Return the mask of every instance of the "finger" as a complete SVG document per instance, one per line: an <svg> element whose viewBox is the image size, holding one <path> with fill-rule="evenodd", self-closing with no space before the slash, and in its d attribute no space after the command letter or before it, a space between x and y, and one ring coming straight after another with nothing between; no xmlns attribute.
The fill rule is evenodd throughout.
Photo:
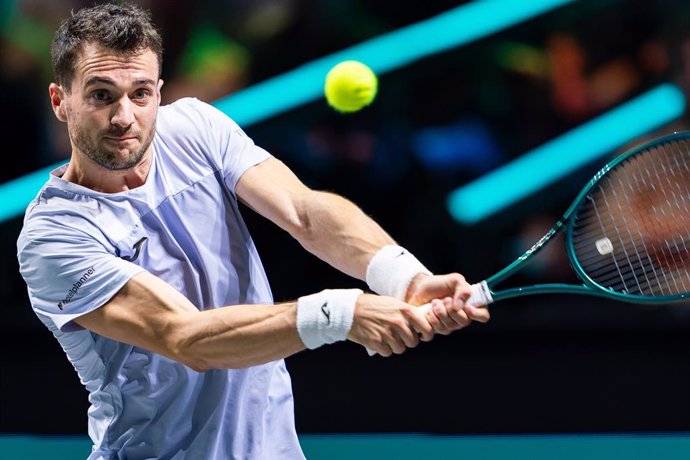
<svg viewBox="0 0 690 460"><path fill-rule="evenodd" d="M417 346L419 342L419 335L415 330L414 325L411 320L411 316L415 316L410 312L414 307L408 307L401 310L404 318L398 323L395 326L394 332L403 343L406 348L413 348Z"/></svg>
<svg viewBox="0 0 690 460"><path fill-rule="evenodd" d="M456 310L451 310L450 318L455 322L453 330L458 330L468 326L472 321L468 314L464 309Z"/></svg>
<svg viewBox="0 0 690 460"><path fill-rule="evenodd" d="M460 276L461 280L456 284L455 289L453 293L453 305L455 310L457 311L461 310L465 303L470 298L472 293L470 284L466 282L464 278Z"/></svg>
<svg viewBox="0 0 690 460"><path fill-rule="evenodd" d="M430 305L426 305L412 308L405 313L415 331L418 334L421 341L428 342L433 339L434 332L434 328L428 319L427 314L430 309ZM435 317L433 321L437 321Z"/></svg>
<svg viewBox="0 0 690 460"><path fill-rule="evenodd" d="M439 326L433 329L436 333L446 335L453 331L452 330L453 325L454 321L450 318L446 304L438 299L434 299L432 302L431 314L438 319ZM449 304L449 298L447 298L446 303Z"/></svg>
<svg viewBox="0 0 690 460"><path fill-rule="evenodd" d="M384 357L388 357L393 354L391 348L387 345L382 336L379 340L375 340L365 346L367 353L371 356L379 355Z"/></svg>
<svg viewBox="0 0 690 460"><path fill-rule="evenodd" d="M385 336L385 342L394 354L402 354L406 349L404 342L398 337L394 334L390 333Z"/></svg>
<svg viewBox="0 0 690 460"><path fill-rule="evenodd" d="M401 334L401 338L406 348L415 348L419 344L420 338L418 333L414 331L411 327L407 327L405 332Z"/></svg>
<svg viewBox="0 0 690 460"><path fill-rule="evenodd" d="M443 301L448 313L448 316L451 323L447 325L455 330L465 327L472 322L471 321L467 314L463 309L465 305L464 301L460 300L460 304L459 309L454 299L449 298L445 298Z"/></svg>
<svg viewBox="0 0 690 460"><path fill-rule="evenodd" d="M429 304L429 308L426 312L424 318L432 329L435 334L439 329L443 327L441 322L439 318L435 315L433 311L435 300Z"/></svg>
<svg viewBox="0 0 690 460"><path fill-rule="evenodd" d="M393 350L389 346L384 343L385 344L380 344L378 345L374 348L368 348L368 350L372 350L374 351L374 355L379 355L385 357L383 358L387 358L393 354Z"/></svg>
<svg viewBox="0 0 690 460"><path fill-rule="evenodd" d="M478 307L469 305L465 305L463 310L471 320L479 322L484 323L488 322L490 318L490 313L488 308L484 307Z"/></svg>
<svg viewBox="0 0 690 460"><path fill-rule="evenodd" d="M375 349L376 353L383 357L390 357L393 353L392 349L385 343L383 343L378 345Z"/></svg>

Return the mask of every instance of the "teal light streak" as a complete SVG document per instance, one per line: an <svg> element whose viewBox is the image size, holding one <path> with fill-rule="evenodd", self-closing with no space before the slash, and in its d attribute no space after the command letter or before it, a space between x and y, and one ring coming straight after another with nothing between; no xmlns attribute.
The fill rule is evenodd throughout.
<svg viewBox="0 0 690 460"><path fill-rule="evenodd" d="M450 10L434 17L380 36L347 49L316 60L288 72L252 86L215 102L216 107L233 118L240 125L247 126L322 97L325 75L331 67L342 60L353 59L363 61L379 74L398 68L429 55L468 43L568 3L573 0L479 0ZM0 222L22 213L27 203L31 201L48 177L48 172L60 165L56 164L0 185Z"/></svg>
<svg viewBox="0 0 690 460"><path fill-rule="evenodd" d="M551 184L577 169L630 141L679 117L684 113L686 105L685 97L679 88L672 84L663 84L582 125L559 137L550 141L451 193L447 202L449 212L455 219L465 224L474 224L498 212L514 203Z"/></svg>
<svg viewBox="0 0 690 460"><path fill-rule="evenodd" d="M690 449L690 435L686 432L674 433L589 434L543 435L495 435L445 436L421 434L300 434L299 439L307 458L335 460L369 460L390 459L403 460L464 458L468 459L499 460L519 458L534 460L609 460L613 458L638 460L643 459L687 460ZM87 457L93 444L87 436L56 436L10 435L2 434L0 438L0 451L6 459L33 459L68 460Z"/></svg>
<svg viewBox="0 0 690 460"><path fill-rule="evenodd" d="M0 222L4 221L24 213L29 202L31 201L48 179L50 171L60 166L63 162L51 166L37 170L24 176L8 181L0 185Z"/></svg>
<svg viewBox="0 0 690 460"><path fill-rule="evenodd" d="M295 69L217 101L214 105L242 125L254 123L312 101L321 98L325 76L334 65L344 60L358 60L367 64L377 73L381 74L411 63L424 57L466 44L568 3L573 0L546 0L536 1L514 0L479 0L455 8L431 18L383 35L333 54L310 62Z"/></svg>

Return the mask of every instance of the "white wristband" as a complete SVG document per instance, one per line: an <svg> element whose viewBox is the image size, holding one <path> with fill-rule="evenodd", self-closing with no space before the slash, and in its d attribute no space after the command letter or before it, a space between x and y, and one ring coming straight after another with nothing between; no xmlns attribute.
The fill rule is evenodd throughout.
<svg viewBox="0 0 690 460"><path fill-rule="evenodd" d="M415 276L421 273L428 275L433 275L417 258L404 248L396 245L387 245L380 249L374 256L369 263L366 273L366 281L370 289L378 294L391 296L403 301L410 283Z"/></svg>
<svg viewBox="0 0 690 460"><path fill-rule="evenodd" d="M299 336L307 348L314 349L322 345L345 340L352 326L356 301L363 292L359 289L333 289L298 298L297 311L297 328Z"/></svg>

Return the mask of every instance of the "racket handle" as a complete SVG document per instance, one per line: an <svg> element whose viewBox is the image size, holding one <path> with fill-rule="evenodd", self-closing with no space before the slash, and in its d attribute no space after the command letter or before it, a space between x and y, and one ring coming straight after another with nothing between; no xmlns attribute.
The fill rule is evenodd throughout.
<svg viewBox="0 0 690 460"><path fill-rule="evenodd" d="M479 306L491 304L494 301L486 281L481 281L481 282L471 285L471 294L466 303L473 306ZM431 304L427 303L417 307L422 315L426 315L431 309ZM373 356L378 353L368 348L367 349L368 356Z"/></svg>
<svg viewBox="0 0 690 460"><path fill-rule="evenodd" d="M493 298L490 290L486 281L482 281L471 285L471 295L466 303L472 306L479 306L488 305L493 303Z"/></svg>

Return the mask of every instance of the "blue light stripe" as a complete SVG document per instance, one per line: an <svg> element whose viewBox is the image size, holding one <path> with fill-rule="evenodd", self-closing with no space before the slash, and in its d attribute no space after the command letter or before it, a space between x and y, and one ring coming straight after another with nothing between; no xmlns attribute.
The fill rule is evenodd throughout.
<svg viewBox="0 0 690 460"><path fill-rule="evenodd" d="M626 143L683 115L686 105L685 97L680 89L672 84L664 84L653 89L529 152L451 193L447 202L449 212L458 221L465 224L474 224L564 177L578 168L599 158Z"/></svg>
<svg viewBox="0 0 690 460"><path fill-rule="evenodd" d="M293 70L252 86L215 102L216 107L233 118L240 125L247 126L322 97L325 75L332 66L341 61L351 59L363 61L379 74L398 68L426 56L465 44L568 3L573 0L543 0L539 1L509 0L477 0L415 24L397 30L303 65ZM20 214L28 203L36 194L47 178L47 172L60 165L56 164L15 180L0 185L0 222Z"/></svg>
<svg viewBox="0 0 690 460"><path fill-rule="evenodd" d="M65 163L63 162L44 168L38 170L18 178L6 182L0 185L0 222L4 221L24 213L28 204L34 197L49 178L49 172Z"/></svg>
<svg viewBox="0 0 690 460"><path fill-rule="evenodd" d="M219 100L214 105L242 125L254 123L322 97L325 75L336 64L344 60L358 60L367 64L378 74L393 70L432 54L463 45L568 3L573 0L549 0L535 1L513 0L478 0L438 15L434 17L394 31L309 63L278 76L255 85L238 93Z"/></svg>

